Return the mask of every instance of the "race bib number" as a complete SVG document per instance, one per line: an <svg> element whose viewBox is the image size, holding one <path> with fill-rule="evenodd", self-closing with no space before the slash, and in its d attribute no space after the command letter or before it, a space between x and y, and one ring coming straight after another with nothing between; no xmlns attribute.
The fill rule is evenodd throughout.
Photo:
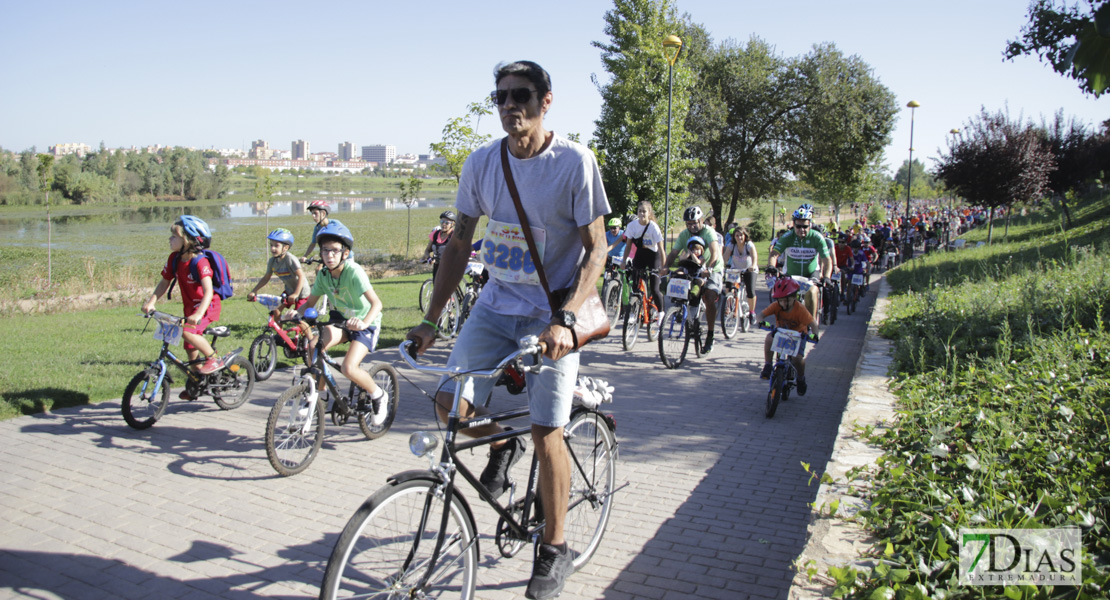
<svg viewBox="0 0 1110 600"><path fill-rule="evenodd" d="M180 323L174 323L159 321L153 337L157 340L163 341L172 345L178 345L181 343L182 327Z"/></svg>
<svg viewBox="0 0 1110 600"><path fill-rule="evenodd" d="M667 288L667 296L682 299L687 299L691 285L690 280L677 278L673 278L669 280Z"/></svg>
<svg viewBox="0 0 1110 600"><path fill-rule="evenodd" d="M276 295L262 294L256 295L256 301L272 310L278 308L281 304L281 297Z"/></svg>
<svg viewBox="0 0 1110 600"><path fill-rule="evenodd" d="M521 225L495 221L491 219L487 227L480 254L481 262L492 277L508 283L540 285L540 281ZM532 233L539 255L539 261L543 259L546 230L532 228Z"/></svg>
<svg viewBox="0 0 1110 600"><path fill-rule="evenodd" d="M833 273L831 276L831 280L836 281L840 281L841 277L840 273L838 271L837 273Z"/></svg>
<svg viewBox="0 0 1110 600"><path fill-rule="evenodd" d="M724 278L726 282L733 283L737 283L741 281L742 270L736 269L729 269L725 271Z"/></svg>
<svg viewBox="0 0 1110 600"><path fill-rule="evenodd" d="M481 275L484 270L484 265L479 262L469 262L466 270L466 274L476 277Z"/></svg>
<svg viewBox="0 0 1110 600"><path fill-rule="evenodd" d="M779 329L776 333L772 343L772 352L788 356L795 356L799 354L802 339L800 333L792 330Z"/></svg>
<svg viewBox="0 0 1110 600"><path fill-rule="evenodd" d="M864 281L864 276L861 274L852 274L851 284L856 285L863 285Z"/></svg>

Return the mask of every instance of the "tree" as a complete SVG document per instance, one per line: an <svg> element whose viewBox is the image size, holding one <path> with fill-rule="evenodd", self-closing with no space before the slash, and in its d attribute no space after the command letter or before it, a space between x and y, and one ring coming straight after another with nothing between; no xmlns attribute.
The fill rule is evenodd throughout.
<svg viewBox="0 0 1110 600"><path fill-rule="evenodd" d="M802 160L797 170L801 179L813 186L815 202L834 205L838 216L841 205L870 197L878 182L877 172L883 149L888 144L898 109L894 94L873 75L871 67L857 56L846 57L830 42L818 46L798 63L802 79L806 84L806 109L792 117L802 119L797 126L798 155Z"/></svg>
<svg viewBox="0 0 1110 600"><path fill-rule="evenodd" d="M593 80L603 99L601 113L595 124L594 143L607 195L615 214L628 214L638 200L650 200L658 215L662 215L666 194L667 164L669 65L663 53L662 41L669 35L686 33L687 27L679 18L673 0L614 0L614 8L606 12L604 31L609 40L593 42L611 79L602 85L595 74ZM671 123L671 208L681 210L690 179L689 170L696 164L687 157L686 146L689 139L684 126L694 74L684 48L673 68L673 97Z"/></svg>
<svg viewBox="0 0 1110 600"><path fill-rule="evenodd" d="M1089 0L1070 6L1057 0L1034 0L1028 10L1029 21L1022 29L1021 39L1008 41L1003 55L1004 59L1011 60L1018 56L1036 53L1042 62L1048 62L1056 72L1077 80L1081 90L1099 97L1110 84L1110 0Z"/></svg>
<svg viewBox="0 0 1110 600"><path fill-rule="evenodd" d="M1061 204L1068 229L1072 226L1070 211L1067 202L1069 193L1077 191L1088 181L1098 177L1098 170L1093 159L1097 138L1090 132L1085 124L1073 118L1066 119L1061 109L1055 114L1052 123L1043 122L1039 128L1042 138L1051 151L1056 161L1056 169L1049 176L1048 187L1057 202Z"/></svg>
<svg viewBox="0 0 1110 600"><path fill-rule="evenodd" d="M775 54L774 49L761 39L753 37L742 47L729 40L709 50L694 88L687 126L691 134L690 153L700 162L693 172L693 188L708 199L713 212L727 222L734 221L738 206L751 204L754 200L780 193L787 185L788 165L796 162L788 126L790 114L804 109L805 103L794 63ZM723 216L727 204L727 217Z"/></svg>
<svg viewBox="0 0 1110 600"><path fill-rule="evenodd" d="M992 242L994 214L997 208L1027 202L1042 197L1048 190L1049 175L1055 168L1055 160L1050 149L1036 129L1030 125L1011 120L1008 114L1002 111L992 114L982 109L979 115L968 122L959 135L949 140L948 152L942 155L938 163L937 174L947 188L966 198L972 204L989 208L988 244Z"/></svg>
<svg viewBox="0 0 1110 600"><path fill-rule="evenodd" d="M491 139L490 135L477 133L477 128L482 116L493 114L491 100L488 98L481 102L473 102L467 105L467 113L463 116L451 119L442 131L443 137L442 141L430 144L430 148L433 153L444 157L448 168L458 184L461 176L462 167L472 151Z"/></svg>
<svg viewBox="0 0 1110 600"><path fill-rule="evenodd" d="M397 185L401 193L401 200L406 205L408 214L408 221L406 239L406 249L405 258L407 259L410 255L411 225L411 208L418 198L423 182L414 176L410 176L407 181L398 182Z"/></svg>
<svg viewBox="0 0 1110 600"><path fill-rule="evenodd" d="M36 170L39 188L45 195L46 214L48 229L48 275L47 286L51 286L52 280L52 231L49 198L49 193L53 180L52 168L54 160L54 156L49 154L38 154L38 164Z"/></svg>
<svg viewBox="0 0 1110 600"><path fill-rule="evenodd" d="M268 222L269 218L269 211L272 205L272 199L276 187L272 177L272 173L267 169L263 169L265 173L260 173L260 177L256 178L254 189L254 194L265 216L265 228L267 233L270 231Z"/></svg>
<svg viewBox="0 0 1110 600"><path fill-rule="evenodd" d="M910 191L912 198L929 199L937 198L937 192L938 183L934 174L928 172L919 160L914 159L912 164L907 160L903 161L894 178L894 184L899 186L900 193L894 197L905 199L907 179L912 180L912 187ZM909 176L912 170L912 177Z"/></svg>

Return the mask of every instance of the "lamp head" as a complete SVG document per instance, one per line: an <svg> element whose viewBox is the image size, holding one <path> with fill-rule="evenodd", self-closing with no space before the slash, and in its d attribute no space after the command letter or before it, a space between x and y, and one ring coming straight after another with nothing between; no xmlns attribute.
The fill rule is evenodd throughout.
<svg viewBox="0 0 1110 600"><path fill-rule="evenodd" d="M906 106L911 108L915 108L920 107L920 103L916 102L918 101L910 100L912 101L908 102Z"/></svg>
<svg viewBox="0 0 1110 600"><path fill-rule="evenodd" d="M683 44L681 39L675 35L669 35L663 40L664 55L670 65L673 66L677 59L681 51Z"/></svg>

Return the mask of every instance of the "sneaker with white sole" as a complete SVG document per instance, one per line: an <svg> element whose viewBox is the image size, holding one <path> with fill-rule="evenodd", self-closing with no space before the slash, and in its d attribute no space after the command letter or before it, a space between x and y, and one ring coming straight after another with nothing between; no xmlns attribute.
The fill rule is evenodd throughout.
<svg viewBox="0 0 1110 600"><path fill-rule="evenodd" d="M548 544L540 544L536 552L533 567L533 571L526 590L525 597L534 600L542 600L556 597L562 593L567 576L573 571L573 555L565 543L561 547Z"/></svg>
<svg viewBox="0 0 1110 600"><path fill-rule="evenodd" d="M388 404L387 397L383 390L379 390L379 396L371 399L370 414L371 425L379 426L384 423L388 415Z"/></svg>

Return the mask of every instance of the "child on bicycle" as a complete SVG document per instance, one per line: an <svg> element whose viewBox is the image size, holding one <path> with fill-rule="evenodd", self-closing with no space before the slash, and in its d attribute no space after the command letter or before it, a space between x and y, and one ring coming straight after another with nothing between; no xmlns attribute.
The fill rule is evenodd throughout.
<svg viewBox="0 0 1110 600"><path fill-rule="evenodd" d="M675 262L675 268L685 271L692 281L691 294L697 295L699 287L705 283L705 277L699 277L705 269L705 240L696 234L687 239L687 248L680 252Z"/></svg>
<svg viewBox="0 0 1110 600"><path fill-rule="evenodd" d="M334 220L321 229L316 239L323 265L316 278L306 302L286 317L291 317L295 314L302 319L306 310L315 306L320 297L327 296L331 308L330 322L342 321L342 327L331 325L322 327L318 343L310 343L309 355L314 356L315 351L325 352L337 344L351 342L343 361L341 371L344 376L368 393L376 410L371 410L371 423L381 426L387 415L387 404L384 391L379 388L369 374L360 368L360 364L367 354L375 349L382 320L382 304L363 269L350 258L354 242L351 233L342 223Z"/></svg>
<svg viewBox="0 0 1110 600"><path fill-rule="evenodd" d="M636 219L629 223L621 237L624 247L621 264L626 264L631 256L633 272L640 273L649 268L656 271L650 275L648 283L649 290L657 307L656 324L662 323L664 309L663 296L660 290L660 272L662 271L665 256L662 232L655 220L654 212L650 201L642 200L637 203ZM632 281L632 285L638 285L638 281Z"/></svg>
<svg viewBox="0 0 1110 600"><path fill-rule="evenodd" d="M310 203L307 209L310 213L315 224L310 240L310 242L301 260L306 262L312 255L313 251L316 247L317 243L316 239L320 231L330 223L329 215L330 207L326 200L320 199Z"/></svg>
<svg viewBox="0 0 1110 600"><path fill-rule="evenodd" d="M818 322L799 299L800 284L791 277L785 276L777 280L772 289L772 297L774 302L760 313L763 319L774 315L777 328L791 329L803 334L809 333L816 339L818 328ZM804 352L805 338L803 338L802 345L797 356L792 357L798 375L796 386L799 396L804 396L807 390L807 383L805 377L805 367ZM774 335L772 330L765 338L764 350L765 362L760 375L760 379L769 379L772 372L772 343Z"/></svg>
<svg viewBox="0 0 1110 600"><path fill-rule="evenodd" d="M274 230L267 236L271 258L268 259L266 272L254 287L247 295L247 300L253 302L257 296L257 292L265 286L270 280L275 273L284 285L285 298L284 302L286 307L300 308L306 301L309 293L309 287L303 270L297 257L289 252L294 242L294 236L289 230L282 228Z"/></svg>
<svg viewBox="0 0 1110 600"><path fill-rule="evenodd" d="M145 315L153 312L158 299L169 290L171 283L178 280L185 320L182 332L183 346L189 358L190 366L202 374L210 374L222 368L222 363L203 333L208 326L219 320L221 309L221 299L212 292L213 267L201 252L211 244L212 235L205 221L191 215L183 215L174 222L170 229L169 243L171 252L161 272L162 278L141 309ZM199 255L195 270L199 275L199 282L193 278L190 262ZM196 399L186 390L180 394L181 399L190 400ZM198 368L196 364L202 354L206 359Z"/></svg>

